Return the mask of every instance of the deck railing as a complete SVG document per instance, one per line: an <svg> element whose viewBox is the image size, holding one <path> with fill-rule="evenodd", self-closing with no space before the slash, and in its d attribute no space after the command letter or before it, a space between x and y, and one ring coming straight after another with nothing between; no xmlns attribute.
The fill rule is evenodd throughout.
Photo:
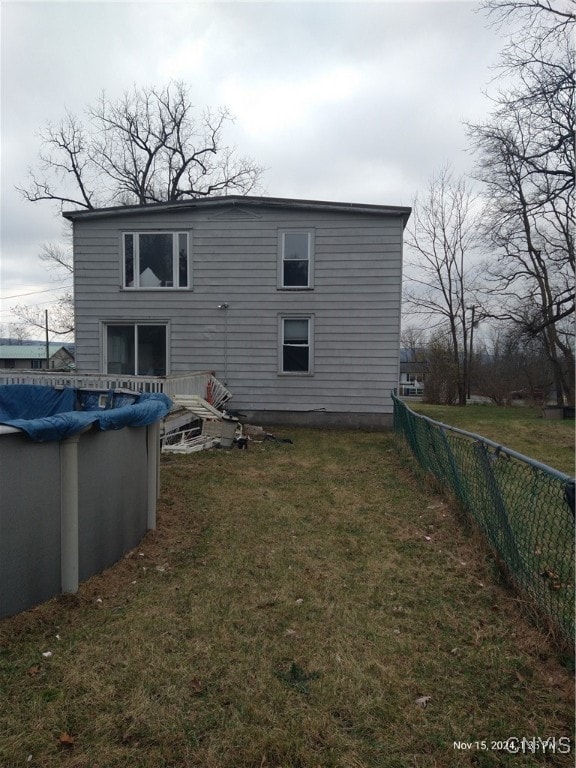
<svg viewBox="0 0 576 768"><path fill-rule="evenodd" d="M217 408L221 408L230 398L231 394L217 378L209 371L192 372L161 377L139 376L97 373L23 371L0 371L0 384L32 384L59 387L68 386L108 391L112 389L124 389L143 392L160 392L172 397L176 395L199 395Z"/></svg>

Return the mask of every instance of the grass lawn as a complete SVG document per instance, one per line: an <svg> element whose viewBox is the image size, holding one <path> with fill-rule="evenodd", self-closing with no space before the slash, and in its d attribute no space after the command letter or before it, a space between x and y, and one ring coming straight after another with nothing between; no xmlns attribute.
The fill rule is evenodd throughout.
<svg viewBox="0 0 576 768"><path fill-rule="evenodd" d="M452 509L411 473L411 461L393 435L292 429L277 432L294 440L293 445L266 442L246 450L216 451L163 458L159 527L119 564L82 585L78 595L58 599L0 623L0 765L84 768L483 768L494 766L573 766L574 759L557 740L555 754L508 754L498 744L509 737L573 737L573 682L568 663L547 638L525 619L519 603L500 583L490 558Z"/></svg>
<svg viewBox="0 0 576 768"><path fill-rule="evenodd" d="M572 476L575 474L575 426L573 420L543 420L541 408L515 407L506 407L491 405L440 406L408 401L407 405L411 410L446 424L478 434Z"/></svg>

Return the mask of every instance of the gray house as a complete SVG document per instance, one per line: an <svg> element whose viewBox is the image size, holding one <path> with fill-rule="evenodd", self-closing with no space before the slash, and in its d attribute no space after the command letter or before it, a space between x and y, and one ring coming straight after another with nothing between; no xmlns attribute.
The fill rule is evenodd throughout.
<svg viewBox="0 0 576 768"><path fill-rule="evenodd" d="M231 196L63 213L74 227L77 372L163 376L210 369L234 393L231 407L262 423L291 423L380 427L391 424L390 392L398 385L403 231L410 213L410 208L258 197Z"/></svg>

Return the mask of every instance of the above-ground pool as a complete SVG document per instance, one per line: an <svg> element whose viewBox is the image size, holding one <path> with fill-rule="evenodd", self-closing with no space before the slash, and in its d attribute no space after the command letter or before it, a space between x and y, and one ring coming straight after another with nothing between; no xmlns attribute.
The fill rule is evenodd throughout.
<svg viewBox="0 0 576 768"><path fill-rule="evenodd" d="M105 392L72 388L57 388L29 385L0 385L0 618L17 613L63 592L76 592L79 583L108 567L137 545L147 530L155 527L158 483L159 425L172 406L166 395L119 391Z"/></svg>

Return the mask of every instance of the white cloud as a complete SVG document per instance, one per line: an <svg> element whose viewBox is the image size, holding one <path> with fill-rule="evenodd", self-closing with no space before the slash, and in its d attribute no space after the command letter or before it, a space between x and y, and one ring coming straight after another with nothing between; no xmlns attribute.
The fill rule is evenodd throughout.
<svg viewBox="0 0 576 768"><path fill-rule="evenodd" d="M160 62L159 67L160 76L164 79L168 79L177 80L182 78L184 74L190 71L198 71L201 67L205 66L208 50L208 43L206 39L184 40L173 53L169 53L167 57Z"/></svg>
<svg viewBox="0 0 576 768"><path fill-rule="evenodd" d="M266 139L277 135L282 136L307 122L315 120L327 104L343 104L362 87L362 78L359 71L352 67L338 65L317 73L288 80L269 78L253 82L244 82L236 76L228 77L219 89L224 101L230 107L245 131L255 139Z"/></svg>

